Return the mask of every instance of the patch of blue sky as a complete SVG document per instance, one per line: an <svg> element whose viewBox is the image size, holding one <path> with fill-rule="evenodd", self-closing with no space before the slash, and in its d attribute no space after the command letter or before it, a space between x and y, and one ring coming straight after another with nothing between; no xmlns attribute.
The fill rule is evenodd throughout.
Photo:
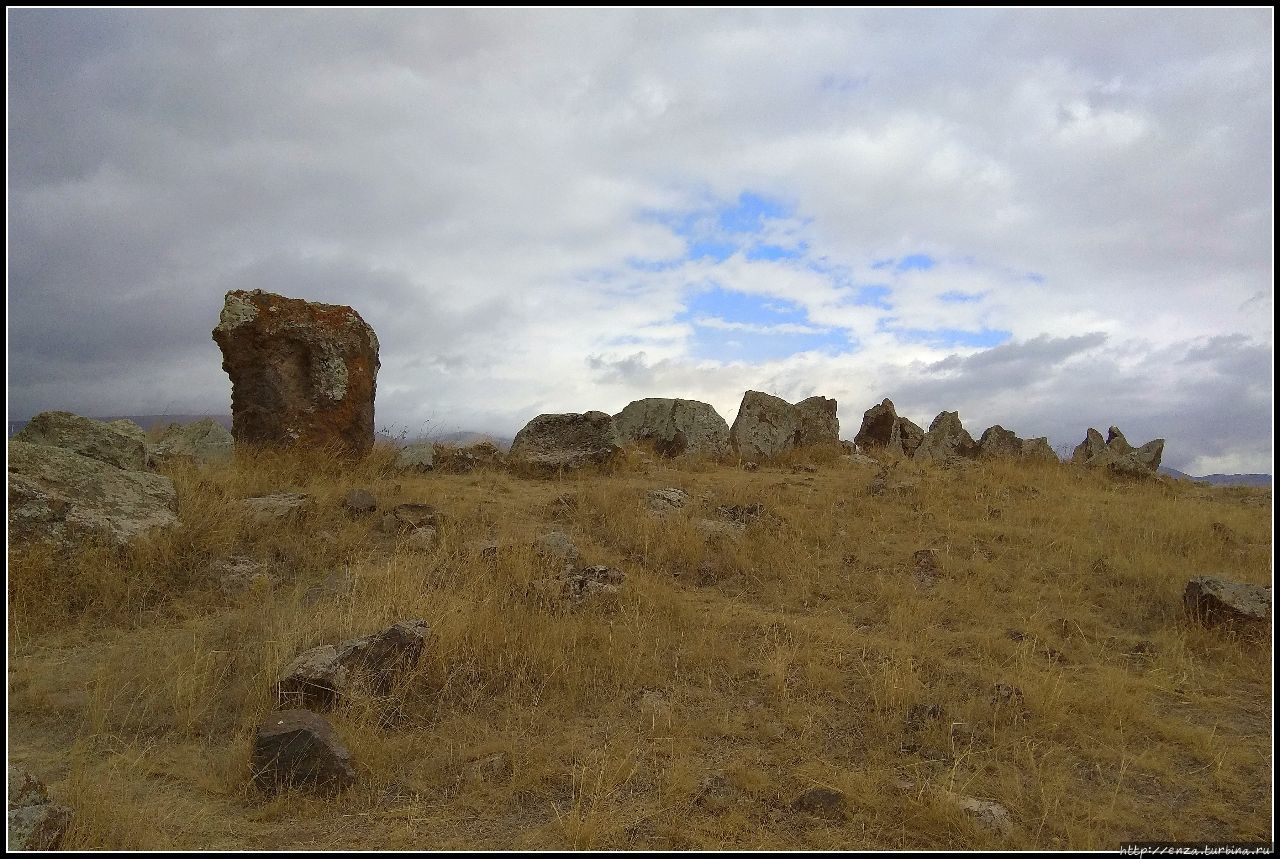
<svg viewBox="0 0 1280 859"><path fill-rule="evenodd" d="M718 211L717 221L721 229L730 233L753 233L761 231L766 219L780 219L792 216L790 208L779 202L749 191L742 191L736 204L722 207Z"/></svg>
<svg viewBox="0 0 1280 859"><path fill-rule="evenodd" d="M882 330L890 332L905 341L923 343L939 348L960 347L984 348L997 346L1012 339L1012 331L983 328L977 331L946 328L931 329L901 328L882 323L878 326Z"/></svg>
<svg viewBox="0 0 1280 859"><path fill-rule="evenodd" d="M889 300L892 294L891 287L884 285L866 285L858 288L850 303L855 305L870 306L885 309L892 309L893 306Z"/></svg>
<svg viewBox="0 0 1280 859"><path fill-rule="evenodd" d="M1046 279L1042 274L1034 272L1028 272L1024 277L1025 279L1037 284L1043 284Z"/></svg>
<svg viewBox="0 0 1280 859"><path fill-rule="evenodd" d="M796 302L785 298L763 295L755 295L715 286L695 293L687 303L685 311L677 316L677 321L692 321L699 318L712 317L735 323L745 323L757 325L770 325L784 322L795 323L798 317L804 317L804 309Z"/></svg>
<svg viewBox="0 0 1280 859"><path fill-rule="evenodd" d="M892 268L897 271L927 270L937 266L937 260L925 253L916 253L899 258L889 258L872 261L870 267L875 270Z"/></svg>
<svg viewBox="0 0 1280 859"><path fill-rule="evenodd" d="M820 352L833 355L848 351L852 344L840 329L813 330L809 332L791 331L759 331L698 325L695 321L695 331L690 347L694 358L702 360L758 362L783 359L802 352Z"/></svg>
<svg viewBox="0 0 1280 859"><path fill-rule="evenodd" d="M780 245L763 243L757 244L747 250L745 256L747 260L761 260L800 259L809 251L807 243L802 242L794 247L785 247Z"/></svg>
<svg viewBox="0 0 1280 859"><path fill-rule="evenodd" d="M939 300L944 302L957 303L976 302L982 300L985 296L981 293L967 293L956 290L943 293L938 296Z"/></svg>

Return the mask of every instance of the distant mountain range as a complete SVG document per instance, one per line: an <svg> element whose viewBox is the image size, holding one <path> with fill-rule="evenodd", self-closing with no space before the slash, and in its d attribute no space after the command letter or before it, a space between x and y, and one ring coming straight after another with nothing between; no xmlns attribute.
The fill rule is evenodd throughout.
<svg viewBox="0 0 1280 859"><path fill-rule="evenodd" d="M1199 477L1191 476L1172 468L1162 466L1158 469L1160 474L1178 479L1182 479L1222 486L1272 487L1272 476L1267 474L1215 474Z"/></svg>

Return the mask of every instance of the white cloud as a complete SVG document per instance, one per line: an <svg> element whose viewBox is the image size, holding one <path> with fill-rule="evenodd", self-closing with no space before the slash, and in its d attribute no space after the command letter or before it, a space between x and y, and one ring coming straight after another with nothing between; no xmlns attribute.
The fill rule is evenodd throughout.
<svg viewBox="0 0 1280 859"><path fill-rule="evenodd" d="M539 410L619 409L633 395L701 396L731 416L744 387L839 397L846 426L883 395L900 398L924 421L945 407L1027 432L1081 435L1087 418L1169 437L1169 462L1270 470L1270 395L1253 380L1271 353L1272 19L1269 10L874 11L698 10L146 11L65 9L10 12L10 407L18 418L49 407L96 413L227 410L230 392L209 334L227 288L254 287L355 306L381 334L378 421L412 426L428 419L510 433ZM692 357L697 325L683 320L690 293L712 286L799 304L806 315L778 325L847 331L861 351L840 356L810 353L754 364ZM783 203L789 216L766 220L758 241L805 252L804 260L705 259L650 271L631 262L681 259L686 243L654 214L696 213L731 204L746 190ZM1033 348L1021 372L938 367L988 353L904 341L885 327L1011 331L1011 347L1104 334L1106 343L1059 362ZM1212 341L1250 359L1203 385L1204 367L1179 360ZM871 264L918 252L939 260L933 269L891 273ZM887 284L891 309L849 302L858 285ZM710 324L754 334L766 321L723 318ZM982 296L978 301L944 301L955 292ZM1213 414L1233 414L1214 435Z"/></svg>

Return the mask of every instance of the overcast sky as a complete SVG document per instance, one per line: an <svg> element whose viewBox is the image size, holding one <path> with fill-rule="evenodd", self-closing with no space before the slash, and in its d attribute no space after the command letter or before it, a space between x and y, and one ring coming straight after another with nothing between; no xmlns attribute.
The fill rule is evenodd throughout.
<svg viewBox="0 0 1280 859"><path fill-rule="evenodd" d="M15 419L53 408L88 414L229 413L230 387L211 336L226 290L254 288L355 307L382 341L375 424L411 434L471 429L511 435L537 413L620 409L636 397L667 396L709 401L731 422L748 387L796 400L818 393L838 399L843 437L853 437L865 410L885 397L925 427L940 410L956 410L974 437L992 423L1063 446L1117 423L1133 443L1166 437L1165 464L1193 473L1272 471L1273 259L1273 13L1263 9L1122 11L275 11L11 10L8 15L9 413Z"/></svg>

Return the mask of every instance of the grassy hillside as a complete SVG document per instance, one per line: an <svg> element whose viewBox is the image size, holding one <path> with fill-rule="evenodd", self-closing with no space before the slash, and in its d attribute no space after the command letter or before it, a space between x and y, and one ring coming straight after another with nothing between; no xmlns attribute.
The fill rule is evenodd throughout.
<svg viewBox="0 0 1280 859"><path fill-rule="evenodd" d="M42 550L9 551L9 760L35 771L76 814L65 848L1061 848L1108 849L1128 840L1269 840L1271 833L1271 635L1196 628L1181 615L1180 591L1198 573L1271 584L1271 491L1160 481L1127 484L1065 465L988 464L920 472L905 463L877 483L877 468L815 453L815 474L780 464L750 472L705 462L671 466L633 451L614 473L538 482L498 472L412 476L392 473L389 447L352 469L322 457L244 456L225 468L176 467L181 528L125 551L90 548L67 560ZM428 652L393 702L354 699L331 717L354 756L360 782L338 798L260 795L249 781L253 728L271 709L276 672L303 648L349 639L418 616L433 627ZM569 533L587 563L611 565L627 574L619 600L572 609L530 585L547 573L529 541L554 528ZM384 509L403 501L436 504L443 519L438 545L424 549L341 511L340 498L351 488L371 489ZM265 528L245 517L236 499L286 489L312 493L317 507L299 520ZM234 555L263 561L272 577L227 591L213 569ZM985 826L952 801L955 794L998 802L1010 813L1007 832ZM813 786L841 791L845 807L824 817L793 806ZM693 500L663 517L649 512L647 490L681 487ZM735 504L746 528L709 527Z"/></svg>

